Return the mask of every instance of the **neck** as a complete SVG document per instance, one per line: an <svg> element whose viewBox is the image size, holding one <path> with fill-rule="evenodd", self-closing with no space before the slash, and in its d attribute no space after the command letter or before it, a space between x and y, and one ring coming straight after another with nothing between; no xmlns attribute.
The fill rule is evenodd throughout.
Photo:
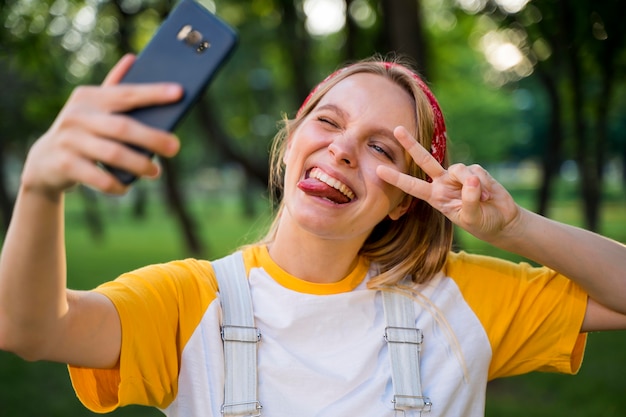
<svg viewBox="0 0 626 417"><path fill-rule="evenodd" d="M337 239L321 238L303 230L295 230L283 224L279 224L275 238L269 248L269 253L273 260L283 269L290 274L303 280L318 283L333 283L342 280L355 268L358 262L358 253L363 243L362 239L345 240Z"/></svg>

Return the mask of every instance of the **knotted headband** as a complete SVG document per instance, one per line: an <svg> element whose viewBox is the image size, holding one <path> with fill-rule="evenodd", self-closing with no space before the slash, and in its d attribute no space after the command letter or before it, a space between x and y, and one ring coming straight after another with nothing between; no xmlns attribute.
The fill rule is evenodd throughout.
<svg viewBox="0 0 626 417"><path fill-rule="evenodd" d="M431 155L441 164L443 164L446 152L446 127L441 109L434 95L421 78L414 72L408 68L400 64L391 62L379 62L386 69L393 68L399 68L409 74L416 82L427 98L432 109L434 120L434 128L433 135L431 139ZM328 81L341 73L351 67L351 64L330 74L311 91L302 104L298 112L299 115L307 103L319 89L323 85Z"/></svg>

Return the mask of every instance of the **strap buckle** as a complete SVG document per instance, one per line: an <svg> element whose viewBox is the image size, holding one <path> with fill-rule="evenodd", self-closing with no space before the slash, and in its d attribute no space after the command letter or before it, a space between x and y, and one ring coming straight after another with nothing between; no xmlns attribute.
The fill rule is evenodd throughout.
<svg viewBox="0 0 626 417"><path fill-rule="evenodd" d="M400 415L405 416L407 411L415 411L420 413L425 412L430 412L432 407L432 403L428 397L424 396L401 395L395 394L391 402L394 403L394 410L396 415Z"/></svg>
<svg viewBox="0 0 626 417"><path fill-rule="evenodd" d="M241 326L231 325L223 325L221 328L221 336L223 341L226 342L258 343L261 338L261 334L260 330L256 327Z"/></svg>
<svg viewBox="0 0 626 417"><path fill-rule="evenodd" d="M221 405L221 411L222 415L227 416L238 416L253 417L257 417L261 416L261 412L262 406L259 401L247 401L249 402L244 402L225 404Z"/></svg>
<svg viewBox="0 0 626 417"><path fill-rule="evenodd" d="M385 327L384 339L389 343L401 343L410 344L421 345L423 341L423 335L422 330L418 328L398 327L392 326Z"/></svg>

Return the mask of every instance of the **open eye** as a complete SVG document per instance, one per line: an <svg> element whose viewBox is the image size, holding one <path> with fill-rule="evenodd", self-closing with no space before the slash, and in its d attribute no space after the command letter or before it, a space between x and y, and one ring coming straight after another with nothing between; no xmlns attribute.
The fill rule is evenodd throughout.
<svg viewBox="0 0 626 417"><path fill-rule="evenodd" d="M381 154L382 155L388 159L393 162L394 160L392 154L383 147L375 143L369 145L371 149L372 149L377 153Z"/></svg>

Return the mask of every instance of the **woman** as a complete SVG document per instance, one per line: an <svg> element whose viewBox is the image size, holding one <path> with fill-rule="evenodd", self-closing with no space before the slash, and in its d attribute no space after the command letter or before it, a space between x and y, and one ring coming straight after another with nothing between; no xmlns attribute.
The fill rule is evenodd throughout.
<svg viewBox="0 0 626 417"><path fill-rule="evenodd" d="M414 321L423 336L419 378L429 406L416 409L437 416L483 416L485 388L489 379L538 370L576 373L582 359L586 331L626 328L626 247L592 233L542 218L517 206L501 185L479 166L454 165L446 169L445 128L437 101L416 74L403 64L374 61L350 65L323 81L276 137L273 173L283 187L282 203L266 239L243 250L253 303L255 321L263 336L258 346L258 387L263 415L394 416L394 396L381 293L396 291L411 297L416 307ZM79 182L105 192L122 193L127 190L96 165L96 160L145 176L158 175L157 165L120 144L127 141L168 158L179 150L175 136L140 125L118 113L134 108L176 101L182 93L176 85L116 85L134 59L125 56L100 87L82 87L76 90L48 132L32 147L26 162L15 211L0 262L0 347L32 360L44 359L68 363L76 392L88 408L102 413L130 403L155 406L172 416L219 416L224 399L224 362L220 328L221 312L214 270L207 260L187 260L147 266L89 292L66 290L63 227L63 191ZM450 251L451 221L483 240L548 266L537 268Z"/></svg>

